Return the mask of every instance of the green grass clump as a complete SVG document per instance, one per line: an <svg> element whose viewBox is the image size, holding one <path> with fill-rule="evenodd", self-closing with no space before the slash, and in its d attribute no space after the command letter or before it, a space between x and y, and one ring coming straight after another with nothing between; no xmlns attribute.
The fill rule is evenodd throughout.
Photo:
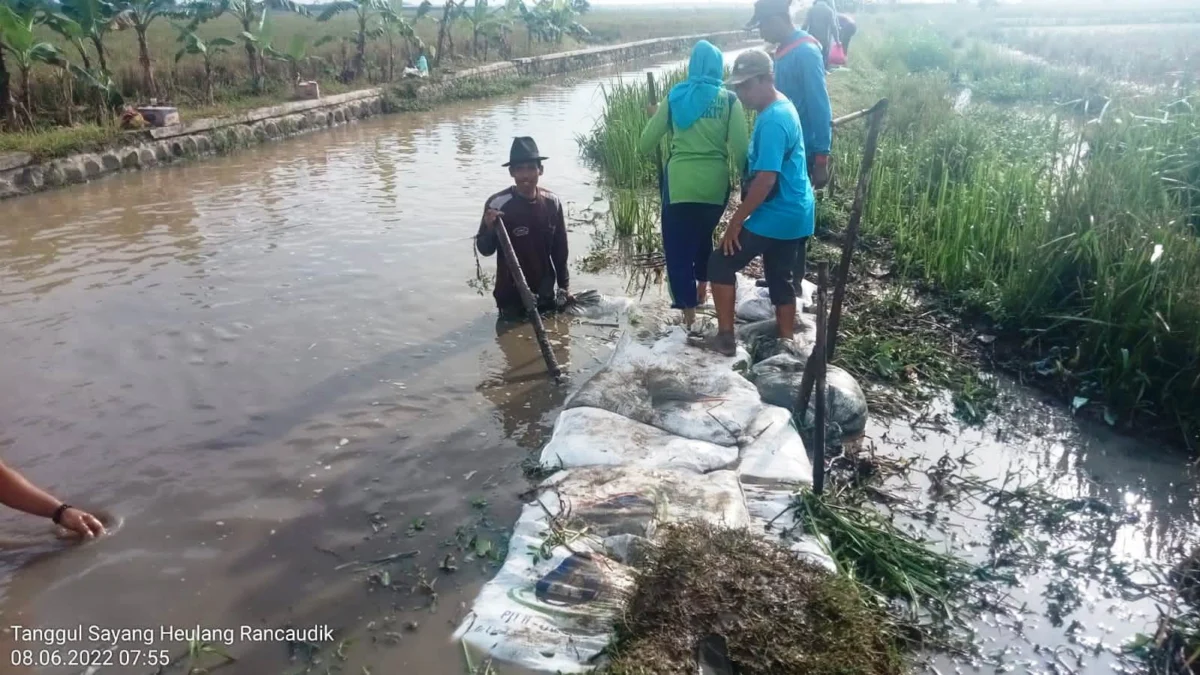
<svg viewBox="0 0 1200 675"><path fill-rule="evenodd" d="M708 525L691 523L670 526L639 568L635 593L617 626L618 640L612 649L612 663L600 671L609 675L683 675L697 672L695 643L711 633L726 637L730 659L742 675L890 675L904 672L904 664L886 616L863 602L856 584L843 577L835 576L748 531L716 529Z"/></svg>
<svg viewBox="0 0 1200 675"><path fill-rule="evenodd" d="M0 154L10 152L28 152L36 160L46 160L65 156L79 152L93 151L110 145L121 138L122 132L114 125L85 124L71 127L55 127L28 132L10 133L0 133Z"/></svg>

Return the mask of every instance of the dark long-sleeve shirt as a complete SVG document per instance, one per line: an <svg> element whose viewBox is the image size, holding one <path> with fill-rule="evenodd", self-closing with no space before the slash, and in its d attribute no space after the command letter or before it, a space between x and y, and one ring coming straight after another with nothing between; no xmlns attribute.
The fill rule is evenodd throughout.
<svg viewBox="0 0 1200 675"><path fill-rule="evenodd" d="M553 307L555 297L555 285L564 290L568 289L569 283L567 235L562 203L556 195L540 188L535 199L530 200L517 193L513 186L490 197L484 207L500 211L525 279L541 307ZM476 247L483 256L490 256L495 253L498 259L496 282L493 295L500 310L518 310L523 308L521 297L499 244L498 234L481 221L476 238Z"/></svg>

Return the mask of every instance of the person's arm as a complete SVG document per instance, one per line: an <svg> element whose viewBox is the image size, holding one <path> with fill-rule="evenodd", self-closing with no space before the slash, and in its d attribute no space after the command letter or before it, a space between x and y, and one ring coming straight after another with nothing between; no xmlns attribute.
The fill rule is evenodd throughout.
<svg viewBox="0 0 1200 675"><path fill-rule="evenodd" d="M809 157L822 155L828 156L831 148L832 132L832 109L826 85L826 72L818 50L806 50L801 60L802 74L801 80L803 107L800 111L802 128L804 132L806 153Z"/></svg>
<svg viewBox="0 0 1200 675"><path fill-rule="evenodd" d="M568 240L562 203L556 199L557 207L551 219L554 230L551 251L551 257L556 275L557 284L560 289L569 293L569 284L570 278L568 264Z"/></svg>
<svg viewBox="0 0 1200 675"><path fill-rule="evenodd" d="M493 255L496 251L498 247L498 237L495 231L495 219L489 223L491 209L485 205L485 213L480 223L479 228L475 237L475 244L477 249L480 254L486 257Z"/></svg>
<svg viewBox="0 0 1200 675"><path fill-rule="evenodd" d="M34 485L17 471L0 462L0 502L9 507L32 515L47 518L58 516L58 524L87 538L104 534L104 528L101 522L90 514L74 507L61 508L65 504Z"/></svg>
<svg viewBox="0 0 1200 675"><path fill-rule="evenodd" d="M745 167L749 144L749 136L746 119L745 111L740 101L735 98L732 105L727 136L730 157L740 180L741 174Z"/></svg>
<svg viewBox="0 0 1200 675"><path fill-rule="evenodd" d="M812 52L806 52L802 61L803 75L802 82L804 106L799 110L805 143L805 150L810 179L815 190L824 187L829 179L828 164L832 140L832 109L826 85L826 73L823 55L817 54L814 59Z"/></svg>
<svg viewBox="0 0 1200 675"><path fill-rule="evenodd" d="M745 197L731 218L722 240L721 247L728 256L740 249L739 237L745 221L760 206L766 201L779 179L785 159L786 149L791 146L786 129L780 123L760 117L757 122L757 126L754 138L755 147L754 162L749 168L753 175Z"/></svg>
<svg viewBox="0 0 1200 675"><path fill-rule="evenodd" d="M639 139L638 146L639 152L647 155L653 152L667 131L667 121L668 103L664 102L658 108L645 127Z"/></svg>

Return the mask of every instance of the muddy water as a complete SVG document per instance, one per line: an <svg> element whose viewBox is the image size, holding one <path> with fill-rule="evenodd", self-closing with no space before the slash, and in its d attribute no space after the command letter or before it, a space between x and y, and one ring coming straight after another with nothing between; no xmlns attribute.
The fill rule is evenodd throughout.
<svg viewBox="0 0 1200 675"><path fill-rule="evenodd" d="M1053 536L1045 527L1039 510L1003 530L1016 543L1003 550L1022 550L1036 565L1019 567L1000 565L994 571L1013 575L1013 584L998 584L1008 595L1003 604L974 622L981 658L935 657L927 672L1002 672L1064 675L1112 672L1127 666L1121 649L1136 633L1154 633L1158 616L1153 596L1146 597L1133 585L1153 586L1163 578L1157 574L1182 558L1200 538L1200 492L1193 471L1176 450L1115 433L1102 424L1080 423L1058 404L1044 402L1034 390L1002 382L1001 413L979 428L956 423L949 399L941 400L916 421L885 424L875 420L869 425L864 443L884 456L913 459L921 471L945 459L957 474L974 477L1011 491L1022 487L1041 490L1082 506L1065 517L1079 523L1103 510L1111 509L1114 524L1111 528L1069 529ZM916 470L905 480L889 480L887 489L928 511L929 518L899 518L947 549L975 564L990 565L989 547L1000 530L994 525L1005 512L958 492L934 504L929 476ZM1128 578L1117 582L1112 572L1124 572Z"/></svg>
<svg viewBox="0 0 1200 675"><path fill-rule="evenodd" d="M224 628L329 625L346 644L339 655L317 657L355 672L460 673L462 655L448 644L451 625L486 573L486 565L454 546L482 537L501 551L524 485L519 462L541 443L567 390L547 383L536 346L526 330L498 328L492 299L477 289L471 243L485 197L510 183L502 164L513 135L535 135L548 161L543 184L564 198L573 221L588 220L599 196L595 174L579 160L576 136L589 130L613 71L542 85L520 95L371 121L188 166L131 174L0 204L0 454L62 499L107 510L123 523L115 536L86 547L63 547L40 521L1 513L0 588L4 628L0 672L77 673L82 667L15 668L12 649L53 650L66 662L68 650L103 646L87 638L87 628ZM608 353L614 327L578 321L551 324L558 360L580 379ZM304 647L240 639L227 649L239 661L223 672L283 672ZM83 624L85 635L57 648L19 640L7 627L69 628ZM343 563L420 550L373 583ZM573 289L624 290L620 280L574 272ZM186 643L157 636L148 644L124 642L118 648L183 652ZM570 236L575 261L586 253L593 227L576 222ZM145 655L139 667L107 667L102 672L152 672ZM455 556L456 573L438 571L447 554Z"/></svg>

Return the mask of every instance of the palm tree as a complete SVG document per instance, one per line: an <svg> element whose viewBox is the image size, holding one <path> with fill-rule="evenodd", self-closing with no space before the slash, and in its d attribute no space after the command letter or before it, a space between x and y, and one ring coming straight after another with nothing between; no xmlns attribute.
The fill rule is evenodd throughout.
<svg viewBox="0 0 1200 675"><path fill-rule="evenodd" d="M373 16L380 13L388 8L383 0L339 0L330 4L318 17L318 21L324 22L343 12L354 12L357 20L356 44L356 51L352 68L354 79L361 78L365 65L365 53L368 34L368 24Z"/></svg>
<svg viewBox="0 0 1200 675"><path fill-rule="evenodd" d="M192 8L193 19L187 30L193 32L198 24L214 19L224 14L230 14L242 27L241 38L246 52L254 93L262 92L264 81L261 53L262 46L269 43L266 20L268 9L277 9L307 15L307 9L291 0L208 0Z"/></svg>
<svg viewBox="0 0 1200 675"><path fill-rule="evenodd" d="M160 17L179 17L182 13L176 0L122 0L117 8L123 16L128 18L137 35L139 54L139 60L143 73L143 87L152 96L157 96L158 90L146 37L147 32L151 24Z"/></svg>
<svg viewBox="0 0 1200 675"><path fill-rule="evenodd" d="M64 61L56 48L50 43L40 40L35 34L35 28L40 12L28 4L18 10L6 5L0 5L0 58L7 53L17 68L20 80L23 111L30 126L32 126L32 98L28 74L36 63L63 65ZM9 78L6 65L0 60L0 99L5 120L11 128L16 128L18 120L9 87Z"/></svg>
<svg viewBox="0 0 1200 675"><path fill-rule="evenodd" d="M205 41L198 36L195 31L188 27L176 26L180 33L179 40L185 44L175 55L175 62L180 61L184 56L190 54L202 56L204 66L206 98L209 105L214 105L214 92L212 68L212 59L214 55L225 51L230 47L236 46L236 42L227 38L220 37Z"/></svg>

